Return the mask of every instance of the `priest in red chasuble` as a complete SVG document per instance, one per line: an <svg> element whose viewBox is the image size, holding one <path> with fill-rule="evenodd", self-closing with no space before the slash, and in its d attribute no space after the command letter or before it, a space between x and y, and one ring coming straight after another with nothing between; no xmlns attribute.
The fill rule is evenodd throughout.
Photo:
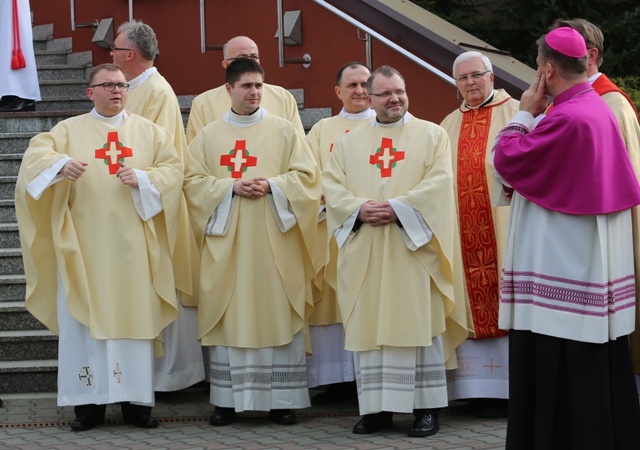
<svg viewBox="0 0 640 450"><path fill-rule="evenodd" d="M458 369L448 372L449 400L469 399L471 411L482 416L505 416L508 396L508 340L505 331L498 329L499 288L509 211L508 207L493 207L491 203L492 190L494 186L490 151L497 134L518 110L519 102L510 97L503 89L494 89L492 65L488 57L479 52L469 51L458 56L453 64L453 74L463 103L440 123L447 131L451 140L456 209L459 221L462 256L462 276L464 280L464 292L470 306L470 337L457 349Z"/></svg>
<svg viewBox="0 0 640 450"><path fill-rule="evenodd" d="M383 65L366 81L369 101L376 113L376 119L339 137L323 170L322 183L326 203L328 232L334 235L338 249L337 264L337 297L345 330L345 348L353 351L361 419L352 430L357 434L368 434L392 426L393 412L414 413L415 419L408 432L409 436L424 437L435 434L439 430L438 410L448 404L445 368L450 364L455 367L455 348L467 338L466 311L463 297L460 301L454 293L454 263L459 252L449 137L437 124L418 119L408 113L409 102L404 80L395 69Z"/></svg>

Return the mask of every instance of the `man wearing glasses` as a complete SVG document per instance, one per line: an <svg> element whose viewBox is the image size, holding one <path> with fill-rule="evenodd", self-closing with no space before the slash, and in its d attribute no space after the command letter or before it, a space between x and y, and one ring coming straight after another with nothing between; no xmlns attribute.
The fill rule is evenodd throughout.
<svg viewBox="0 0 640 450"><path fill-rule="evenodd" d="M207 124L227 114L231 106L229 97L224 84L218 87L200 94L193 101L189 117L186 133L187 141L190 143L199 131ZM303 136L304 132L298 109L296 100L290 92L282 87L265 83L263 87L262 107L270 113L290 121ZM237 36L228 41L223 47L223 54L222 67L226 68L232 61L242 58L248 58L260 63L260 58L257 43L245 36Z"/></svg>
<svg viewBox="0 0 640 450"><path fill-rule="evenodd" d="M148 120L124 111L129 85L117 66L103 63L91 72L87 95L94 104L92 112L62 121L49 131L34 137L24 155L16 186L16 209L28 288L25 304L28 310L59 337L58 406L74 406L76 417L70 427L77 431L88 430L104 422L106 404L122 402L123 421L142 428L155 428L159 424L151 415L154 398L153 380L154 354L162 354L161 332L179 315L171 264L170 244L175 238L183 177L183 167L170 133Z"/></svg>
<svg viewBox="0 0 640 450"><path fill-rule="evenodd" d="M438 409L447 405L445 365L449 360L455 363L455 349L467 336L465 302L454 300L453 262L459 252L449 137L440 126L416 118L407 112L409 104L404 79L394 68L383 66L375 71L367 81L368 100L376 113L376 120L339 137L322 174L322 183L327 209L328 232L334 234L338 248L337 265L337 296L345 329L345 348L353 350L361 418L352 431L357 434L369 434L392 425L393 412L414 413L415 419L408 432L411 437L427 437L439 431Z"/></svg>
<svg viewBox="0 0 640 450"><path fill-rule="evenodd" d="M470 338L457 349L458 368L449 372L449 400L470 399L468 407L472 413L485 417L506 416L508 393L508 332L498 329L499 287L509 211L508 207L491 207L491 195L494 185L490 150L498 133L518 110L519 102L513 99L502 89L495 90L493 86L494 76L490 60L480 52L470 51L457 56L453 64L453 73L462 102L460 107L447 116L441 124L447 131L451 140L454 184L462 254L462 269L458 275L465 283L465 299L469 302L471 315Z"/></svg>
<svg viewBox="0 0 640 450"><path fill-rule="evenodd" d="M155 361L154 385L156 391L174 391L186 388L204 379L205 375L201 344L197 340L196 295L195 297L198 253L188 215L186 201L183 195L180 204L180 217L177 238L172 247L173 267L180 313L178 319L163 331L164 355ZM130 86L127 103L128 111L142 116L163 127L174 135L174 145L183 160L187 147L181 111L176 95L167 81L154 66L154 61L159 53L157 38L152 28L143 22L135 21L122 23L118 30L118 35L111 50L114 64L119 65Z"/></svg>

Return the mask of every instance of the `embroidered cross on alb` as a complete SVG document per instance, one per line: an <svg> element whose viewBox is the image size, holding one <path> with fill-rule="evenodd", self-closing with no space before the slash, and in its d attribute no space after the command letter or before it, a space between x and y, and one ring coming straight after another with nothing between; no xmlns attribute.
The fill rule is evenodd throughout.
<svg viewBox="0 0 640 450"><path fill-rule="evenodd" d="M122 381L123 373L121 367L117 362L113 370L113 376L117 383L120 384Z"/></svg>
<svg viewBox="0 0 640 450"><path fill-rule="evenodd" d="M93 383L93 374L91 369L89 366L86 366L82 367L78 375L80 381L87 387L92 385Z"/></svg>

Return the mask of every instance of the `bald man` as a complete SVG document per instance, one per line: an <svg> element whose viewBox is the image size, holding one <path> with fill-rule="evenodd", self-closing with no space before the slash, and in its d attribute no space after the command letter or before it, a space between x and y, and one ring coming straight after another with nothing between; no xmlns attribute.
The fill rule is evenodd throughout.
<svg viewBox="0 0 640 450"><path fill-rule="evenodd" d="M209 123L220 118L229 112L231 103L224 84L218 87L202 93L193 100L188 122L186 134L187 141L190 143L201 129ZM282 87L264 83L262 97L261 106L270 113L290 121L299 132L304 135L304 131L299 114L296 100L290 92ZM220 63L225 70L232 61L242 58L249 58L260 64L260 58L257 44L251 39L245 36L237 36L228 41L223 47L223 59Z"/></svg>

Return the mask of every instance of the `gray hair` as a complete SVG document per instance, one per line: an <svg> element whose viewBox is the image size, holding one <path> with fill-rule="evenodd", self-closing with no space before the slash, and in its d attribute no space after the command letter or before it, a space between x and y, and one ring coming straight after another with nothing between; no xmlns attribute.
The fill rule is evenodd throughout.
<svg viewBox="0 0 640 450"><path fill-rule="evenodd" d="M492 66L491 62L487 56L480 52L476 51L468 51L461 54L454 60L452 69L452 73L455 73L455 70L458 64L472 59L479 58L481 59L485 67L485 70L492 71Z"/></svg>
<svg viewBox="0 0 640 450"><path fill-rule="evenodd" d="M118 29L118 34L122 33L126 33L126 40L135 47L143 58L150 61L155 60L159 54L158 43L155 33L151 27L141 21L132 20L134 21L123 23Z"/></svg>

